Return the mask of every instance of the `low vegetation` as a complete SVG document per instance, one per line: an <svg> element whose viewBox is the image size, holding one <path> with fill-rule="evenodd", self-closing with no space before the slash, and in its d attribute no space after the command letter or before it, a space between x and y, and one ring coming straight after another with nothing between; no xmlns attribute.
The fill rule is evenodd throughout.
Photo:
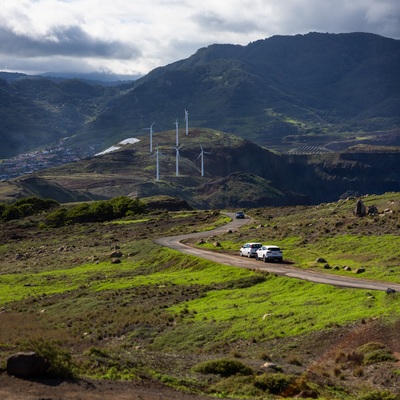
<svg viewBox="0 0 400 400"><path fill-rule="evenodd" d="M49 223L57 212L67 207L57 204L24 217L2 222L0 233L0 347L0 366L4 367L8 354L29 348L47 357L53 365L53 373L63 377L88 376L100 379L124 380L155 379L182 390L203 393L218 397L249 398L299 397L333 399L399 399L400 375L398 365L400 314L398 293L339 288L281 277L259 271L260 262L254 261L254 269L231 267L180 253L157 245L152 241L157 237L209 230L226 222L226 216L217 211L186 211L147 210L141 201L118 198L107 202L84 203L68 207L69 214L81 216L76 220L70 218L59 224ZM190 243L213 251L237 254L242 242L253 240L277 244L284 249L285 265L390 282L398 282L399 258L395 238L400 228L400 194L391 193L381 196L371 196L362 200L378 206L379 214L360 218L353 215L354 199L312 207L282 207L245 210L254 220L239 230L217 236L205 233L205 241ZM90 219L94 210L110 210L108 218ZM366 272L354 274L355 269L362 267ZM352 271L344 271L343 265L351 266ZM325 258L325 263L316 262L317 258Z"/></svg>

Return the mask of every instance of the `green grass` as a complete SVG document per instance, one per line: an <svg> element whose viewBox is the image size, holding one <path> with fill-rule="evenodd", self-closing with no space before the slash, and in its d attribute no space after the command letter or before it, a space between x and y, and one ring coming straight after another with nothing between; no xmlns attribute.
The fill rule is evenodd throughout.
<svg viewBox="0 0 400 400"><path fill-rule="evenodd" d="M179 332L190 327L190 331L202 330L215 341L230 341L254 339L258 341L280 337L292 337L351 323L360 319L377 317L398 318L400 314L397 304L397 299L390 298L384 292L374 293L374 299L370 298L368 291L361 290L339 289L326 285L322 285L284 278L271 276L266 282L245 289L223 290L209 292L204 298L194 300L168 309L175 315L181 315L188 326L181 326L167 336L157 339L155 343L172 344L178 347L188 347L187 340L174 340L174 335L181 339ZM195 340L192 345L197 345Z"/></svg>
<svg viewBox="0 0 400 400"><path fill-rule="evenodd" d="M225 358L234 350L238 358L244 352L243 363L261 364L254 357L270 348L283 359L289 355L302 361L289 367L301 370L309 368L307 348L301 348L301 343L324 333L324 337L335 335L333 341L340 340L337 332L378 322L388 326L400 319L399 294L388 295L383 291L343 289L220 264L161 247L152 242L152 237L211 229L230 221L228 217L214 212L153 213L132 221L136 224L95 224L32 232L28 230L17 240L10 239L0 246L3 263L0 275L0 307L6 311L0 314L0 343L7 348L18 348L21 338L65 339L63 346L74 352L82 375L111 379L134 379L145 374L164 380L175 387L199 385L198 378L189 373L190 367L204 359ZM222 245L221 250L237 255L241 245L249 240L279 245L283 249L285 260L291 260L296 267L322 269L315 261L317 257L324 257L331 266L365 267L365 274L350 276L396 282L400 271L398 248L399 213L361 219L351 216L352 205L349 201L312 207L267 208L247 211L255 220L237 231L212 236L198 247L221 251L212 244L217 241ZM111 264L110 253L117 243L122 255L120 264ZM389 351L371 354L376 367L383 360L391 360ZM380 210L394 199L393 194L368 200L379 203ZM231 395L239 395L241 389L246 396L244 385L238 385ZM223 382L213 380L214 388L223 391ZM26 259L15 259L15 253L30 254ZM69 251L59 251L60 245L69 247ZM340 269L329 273L349 274ZM95 255L99 261L89 261Z"/></svg>

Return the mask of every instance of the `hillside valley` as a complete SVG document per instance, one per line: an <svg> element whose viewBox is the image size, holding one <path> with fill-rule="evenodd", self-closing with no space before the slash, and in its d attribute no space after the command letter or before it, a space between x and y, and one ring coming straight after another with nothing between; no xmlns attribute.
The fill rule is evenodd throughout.
<svg viewBox="0 0 400 400"><path fill-rule="evenodd" d="M63 146L82 156L90 156L126 138L143 136L154 120L155 133L171 130L175 121L184 127L184 109L189 111L189 124L191 128L208 128L236 135L259 145L282 152L297 151L307 145L319 147L323 150L341 151L358 144L389 146L399 146L400 66L400 41L366 33L326 34L313 32L305 35L277 36L250 43L246 46L230 45L213 45L200 49L190 57L156 69L140 79L110 86L93 81L0 73L0 114L2 121L0 129L0 158L7 159L29 150Z"/></svg>
<svg viewBox="0 0 400 400"><path fill-rule="evenodd" d="M353 147L344 152L334 152L322 154L283 154L271 151L234 135L208 129L190 129L188 136L181 132L178 165L178 177L176 173L177 161L176 132L170 131L155 134L153 153L149 151L149 137L142 137L140 141L123 145L117 150L54 168L49 168L27 176L0 182L0 200L11 202L22 197L35 196L54 199L62 203L86 200L107 199L122 195L141 198L159 195L165 195L181 199L195 209L246 208L302 204L307 205L334 201L347 197L400 191L400 150L394 147L387 148L368 146ZM205 151L203 158L203 176L201 176L201 148ZM158 160L159 179L157 181L157 156Z"/></svg>

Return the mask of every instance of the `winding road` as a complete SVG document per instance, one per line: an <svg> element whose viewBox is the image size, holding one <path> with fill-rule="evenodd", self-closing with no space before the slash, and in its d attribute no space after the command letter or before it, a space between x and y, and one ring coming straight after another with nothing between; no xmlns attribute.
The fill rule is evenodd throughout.
<svg viewBox="0 0 400 400"><path fill-rule="evenodd" d="M212 251L195 248L182 243L183 240L191 238L204 238L213 235L225 233L229 230L235 231L252 220L250 219L235 219L235 213L224 213L233 220L229 223L210 231L206 231L174 236L166 237L155 239L155 243L181 252L213 261L225 265L251 269L256 269L273 273L277 275L304 280L312 282L332 285L337 287L348 288L354 288L372 290L381 290L385 291L390 288L400 292L400 284L382 282L344 276L339 276L321 272L305 270L282 264L266 263L252 259Z"/></svg>

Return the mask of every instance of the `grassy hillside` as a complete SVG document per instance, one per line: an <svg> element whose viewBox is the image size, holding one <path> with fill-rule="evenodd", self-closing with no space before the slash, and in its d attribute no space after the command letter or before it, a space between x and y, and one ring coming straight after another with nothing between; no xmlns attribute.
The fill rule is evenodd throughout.
<svg viewBox="0 0 400 400"><path fill-rule="evenodd" d="M343 289L276 276L258 271L261 262L254 261L254 270L229 267L160 247L151 241L156 237L209 230L226 222L226 217L215 211L169 211L155 210L101 223L81 223L55 228L48 226L48 212L1 224L0 323L0 363L4 366L7 355L21 349L45 349L63 361L58 371L114 380L158 380L181 390L235 398L266 398L296 396L330 399L396 399L399 394L400 375L396 357L399 349L399 295L351 289ZM399 261L397 241L400 223L400 195L396 193L364 198L366 205L375 204L380 214L361 218L352 215L355 199L309 207L272 207L244 210L255 220L238 231L218 236L205 235L206 243L193 245L236 254L242 242L254 240L281 245L284 250L285 262L293 267L323 270L330 273L399 283ZM316 262L322 256L335 270ZM366 270L361 275L353 272L359 266ZM343 265L351 266L352 271L344 271Z"/></svg>
<svg viewBox="0 0 400 400"><path fill-rule="evenodd" d="M202 128L189 130L189 135L179 130L179 173L176 177L176 133L172 130L158 133L153 135L153 153L150 153L149 134L134 144L127 144L118 151L88 158L61 166L39 171L33 176L23 177L0 183L0 200L13 201L17 198L33 195L45 198L50 197L63 203L88 199L112 198L117 196L144 197L163 195L180 198L195 208L210 209L309 204L336 201L341 198L393 191L400 191L400 175L397 171L400 164L400 153L396 147L386 148L367 146L359 146L344 152L305 155L276 153L239 137L215 130ZM201 147L205 150L203 168L204 176L201 176ZM157 161L156 150L157 146L159 151L159 180L156 179Z"/></svg>

